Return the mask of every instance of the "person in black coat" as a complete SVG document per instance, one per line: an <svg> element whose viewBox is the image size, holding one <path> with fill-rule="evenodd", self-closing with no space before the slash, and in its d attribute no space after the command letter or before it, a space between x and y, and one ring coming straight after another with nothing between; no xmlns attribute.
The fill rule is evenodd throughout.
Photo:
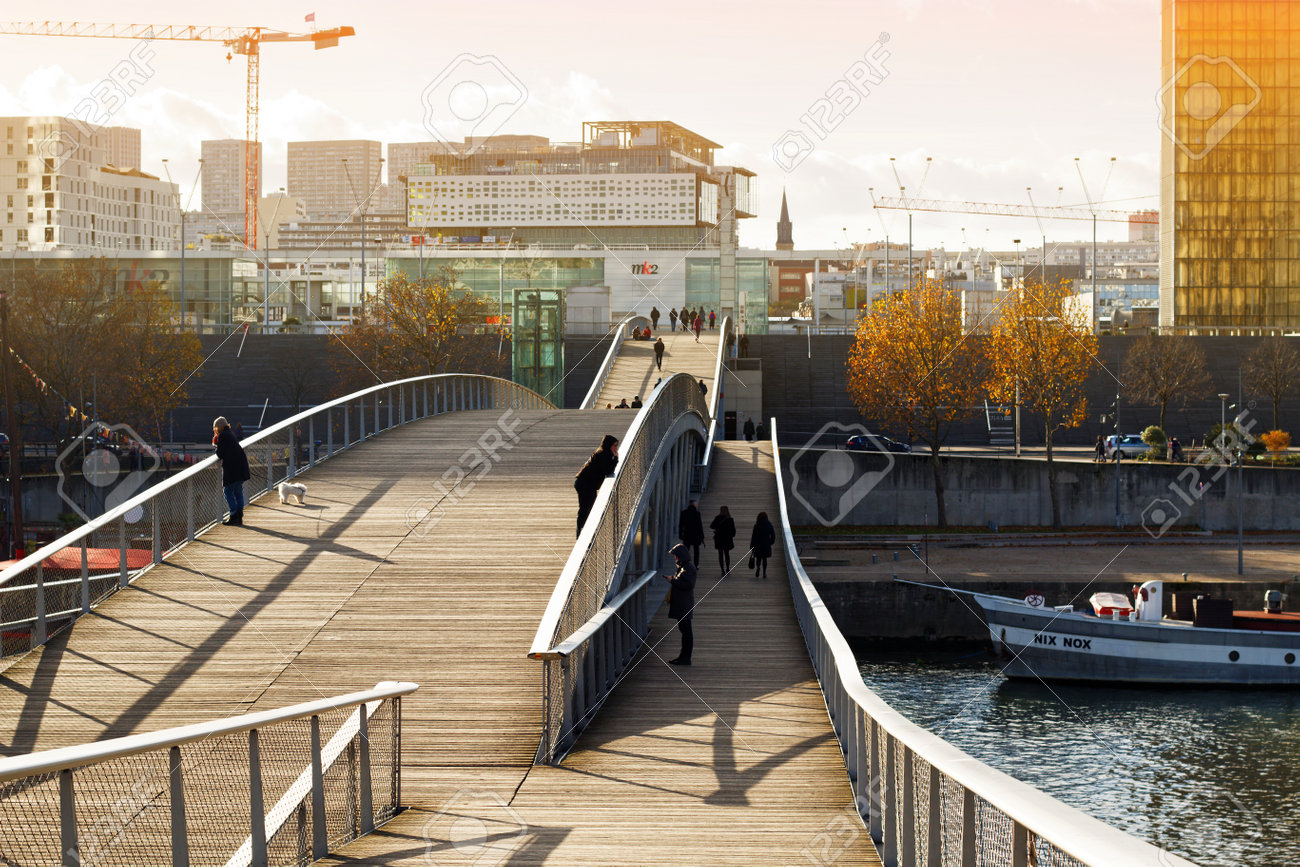
<svg viewBox="0 0 1300 867"><path fill-rule="evenodd" d="M718 552L719 564L724 577L731 569L731 551L734 547L734 540L736 533L736 528L734 520L730 515L728 507L724 505L720 507L718 515L711 521L710 528L712 529L715 548Z"/></svg>
<svg viewBox="0 0 1300 867"><path fill-rule="evenodd" d="M693 642L692 615L695 603L694 590L697 578L697 571L690 557L690 552L684 544L677 544L668 552L674 557L678 571L673 575L664 575L671 585L669 605L669 617L677 620L681 638L681 649L679 655L668 662L675 665L691 665Z"/></svg>
<svg viewBox="0 0 1300 867"><path fill-rule="evenodd" d="M759 512L751 534L750 546L755 570L755 577L767 578L767 563L772 554L772 549L776 539L775 529L765 512Z"/></svg>
<svg viewBox="0 0 1300 867"><path fill-rule="evenodd" d="M657 306L652 306L649 317L651 321L652 327L656 332L659 326L658 325L660 317L660 313L657 308Z"/></svg>
<svg viewBox="0 0 1300 867"><path fill-rule="evenodd" d="M229 508L229 516L221 523L232 526L243 526L242 520L245 503L243 483L252 478L246 454L234 435L228 422L225 417L218 417L213 421L214 443L222 472L222 482L224 494Z"/></svg>
<svg viewBox="0 0 1300 867"><path fill-rule="evenodd" d="M618 441L616 437L606 434L603 439L600 448L591 455L575 477L574 487L578 495L579 505L577 519L577 532L579 536L590 513L604 479L613 475L618 461Z"/></svg>
<svg viewBox="0 0 1300 867"><path fill-rule="evenodd" d="M658 370L662 371L662 362L666 348L661 336L655 340L654 346L654 351L656 364Z"/></svg>
<svg viewBox="0 0 1300 867"><path fill-rule="evenodd" d="M745 441L749 442L754 440L756 432L755 426L752 418L746 418L743 428L743 434Z"/></svg>
<svg viewBox="0 0 1300 867"><path fill-rule="evenodd" d="M682 510L679 517L679 538L681 542L693 551L693 563L698 566L700 558L700 549L705 537L702 520L696 500L691 500L686 509Z"/></svg>

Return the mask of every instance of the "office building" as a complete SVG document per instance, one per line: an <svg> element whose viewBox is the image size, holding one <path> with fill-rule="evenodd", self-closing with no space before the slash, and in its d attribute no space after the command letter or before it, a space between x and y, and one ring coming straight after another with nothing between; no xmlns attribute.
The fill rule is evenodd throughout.
<svg viewBox="0 0 1300 867"><path fill-rule="evenodd" d="M124 127L102 127L92 135L92 144L103 151L103 159L105 164L121 169L141 169L141 130Z"/></svg>
<svg viewBox="0 0 1300 867"><path fill-rule="evenodd" d="M102 140L80 123L65 117L0 117L3 152L0 156L0 197L5 207L0 229L0 250L75 251L164 250L176 247L179 235L178 187L136 169L106 165Z"/></svg>
<svg viewBox="0 0 1300 867"><path fill-rule="evenodd" d="M202 167L201 180L202 210L219 216L242 234L243 229L245 204L245 166L246 144L243 139L203 140L201 146ZM261 193L262 144L258 142L256 151L259 174L255 181L255 188Z"/></svg>
<svg viewBox="0 0 1300 867"><path fill-rule="evenodd" d="M581 143L552 142L541 136L496 136L454 147L416 168L409 184L409 225L469 243L484 236L513 239L521 243L566 244L583 249L608 245L693 246L718 247L734 242L736 219L755 216L757 192L753 171L713 164L718 144L671 122L584 122Z"/></svg>
<svg viewBox="0 0 1300 867"><path fill-rule="evenodd" d="M1300 328L1300 232L1291 216L1300 192L1300 104L1293 96L1300 81L1300 44L1293 35L1300 26L1300 5L1290 0L1162 0L1162 79L1160 324L1202 332L1293 331Z"/></svg>
<svg viewBox="0 0 1300 867"><path fill-rule="evenodd" d="M287 193L305 202L309 218L316 220L346 219L355 213L382 211L380 188L383 182L381 142L366 140L288 142Z"/></svg>

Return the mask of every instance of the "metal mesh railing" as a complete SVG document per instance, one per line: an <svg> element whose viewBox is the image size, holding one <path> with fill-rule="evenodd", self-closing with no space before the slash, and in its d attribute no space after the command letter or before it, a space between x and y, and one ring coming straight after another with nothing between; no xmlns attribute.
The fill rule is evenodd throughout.
<svg viewBox="0 0 1300 867"><path fill-rule="evenodd" d="M858 811L887 865L935 865L959 867L1054 865L1069 867L1194 867L1192 862L1145 843L980 762L901 716L864 685L854 656L800 562L789 523L775 419L769 430L774 452L783 544L795 609L845 762Z"/></svg>
<svg viewBox="0 0 1300 867"><path fill-rule="evenodd" d="M120 490L121 485L141 485L148 480L149 462L137 473L124 475L117 488L108 493L110 502L121 501L102 515L54 541L0 573L0 656L26 652L133 580L140 572L161 561L220 521L226 510L217 458L211 457L142 491ZM294 416L243 440L252 478L244 485L249 501L270 494L278 484L376 434L431 415L468 409L555 408L543 396L513 382L483 375L447 374L409 379L380 385L342 397Z"/></svg>
<svg viewBox="0 0 1300 867"><path fill-rule="evenodd" d="M657 387L622 442L615 477L603 487L555 588L530 651L530 657L547 660L543 689L544 721L540 760L547 761L563 749L561 744L575 731L572 718L573 690L581 680L574 667L595 665L586 658L591 651L585 647L573 655L558 658L550 651L594 618L611 597L625 589L623 583L638 545L657 544L666 551L666 537L672 534L660 530L652 542L639 534L639 522L648 506L647 499L656 486L681 501L687 494L692 470L703 447L709 409L696 380L687 374L676 374Z"/></svg>
<svg viewBox="0 0 1300 867"><path fill-rule="evenodd" d="M20 865L124 865L181 863L195 865L305 865L394 816L399 803L400 697L415 690L415 684L381 684L369 691L235 718L0 760L0 863Z"/></svg>

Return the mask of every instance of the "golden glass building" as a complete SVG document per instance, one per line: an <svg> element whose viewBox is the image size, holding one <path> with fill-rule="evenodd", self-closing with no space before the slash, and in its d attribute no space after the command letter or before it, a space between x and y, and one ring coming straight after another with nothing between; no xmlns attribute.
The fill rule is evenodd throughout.
<svg viewBox="0 0 1300 867"><path fill-rule="evenodd" d="M1300 198L1300 2L1296 0L1162 0L1161 165L1161 324L1203 330L1300 330L1300 222L1295 211Z"/></svg>

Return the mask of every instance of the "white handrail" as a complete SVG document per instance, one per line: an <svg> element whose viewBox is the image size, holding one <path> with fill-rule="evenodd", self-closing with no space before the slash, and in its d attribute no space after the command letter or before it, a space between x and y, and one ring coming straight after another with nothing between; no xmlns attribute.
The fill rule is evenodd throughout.
<svg viewBox="0 0 1300 867"><path fill-rule="evenodd" d="M556 633L567 602L577 581L580 570L593 544L600 523L599 518L608 508L611 495L628 465L626 461L619 460L614 475L603 483L584 527L569 555L546 608L528 654L535 658L549 650L557 637ZM650 398L638 412L622 441L624 452L633 443L661 403L671 399L673 383L685 379L698 394L698 386L693 376L678 373L665 380L651 394ZM707 420L700 413L701 433Z"/></svg>
<svg viewBox="0 0 1300 867"><path fill-rule="evenodd" d="M660 574L656 571L648 571L603 607L580 628L544 653L535 654L535 658L556 658L570 655L580 647L604 626L630 600L644 587Z"/></svg>
<svg viewBox="0 0 1300 867"><path fill-rule="evenodd" d="M216 455L211 455L188 468L144 490L98 517L52 541L0 572L0 585L37 566L50 555L87 537L163 493L190 480L216 463ZM304 420L321 412L345 405L375 393L411 384L463 377L499 382L532 395L549 408L554 408L554 404L543 396L510 380L479 374L436 374L408 378L378 385L317 405L264 429L242 441L241 445L248 447L286 430L290 430Z"/></svg>
<svg viewBox="0 0 1300 867"><path fill-rule="evenodd" d="M268 725L322 714L329 711L411 694L418 689L418 685L410 682L381 682L372 689L261 712L85 744L48 750L0 760L0 783L34 775L68 770L229 734L263 728Z"/></svg>
<svg viewBox="0 0 1300 867"><path fill-rule="evenodd" d="M630 314L622 319L613 329L614 339L593 379L593 383L580 406L581 410L595 408L594 403L598 398L618 355L623 341L626 337L625 331L627 327L634 319L639 318L639 314Z"/></svg>
<svg viewBox="0 0 1300 867"><path fill-rule="evenodd" d="M886 732L915 755L1063 853L1083 863L1100 867L1197 867L1191 862L1140 840L979 761L898 713L863 683L856 658L800 562L789 522L775 419L770 424L783 541L796 608L805 605L828 652L836 680L853 703ZM800 622L816 667L818 661L815 645L801 617ZM829 672L817 671L825 693ZM828 709L837 706L836 696L826 695ZM851 751L861 757L864 748L852 744Z"/></svg>
<svg viewBox="0 0 1300 867"><path fill-rule="evenodd" d="M705 470L705 480L706 484L719 422L719 410L725 412L725 405L721 403L723 393L725 389L724 380L725 375L726 339L729 330L733 327L731 317L725 315L719 331L719 344L713 382L713 393L709 404L710 420L706 440L706 444L701 463Z"/></svg>

